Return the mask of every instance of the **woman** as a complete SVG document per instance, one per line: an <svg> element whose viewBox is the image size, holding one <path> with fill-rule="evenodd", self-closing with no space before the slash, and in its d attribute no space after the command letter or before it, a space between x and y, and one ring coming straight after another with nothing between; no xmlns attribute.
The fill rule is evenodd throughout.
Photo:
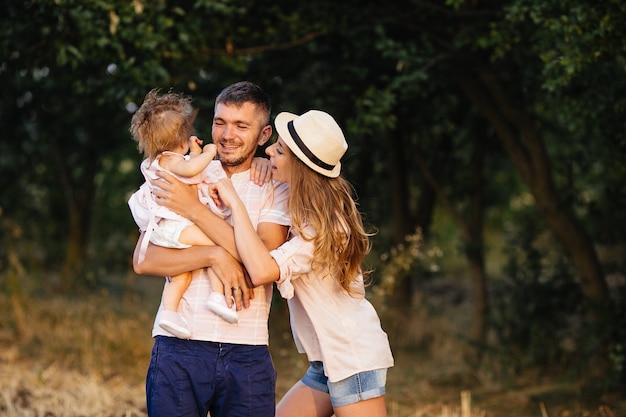
<svg viewBox="0 0 626 417"><path fill-rule="evenodd" d="M292 223L289 240L275 250L269 252L257 236L243 205L229 180L224 179L210 187L217 204L230 208L238 252L255 286L276 281L282 296L288 299L292 331L298 351L307 354L310 366L303 378L294 385L277 406L277 416L366 416L386 416L384 397L387 368L393 366L393 359L387 337L371 304L366 300L361 263L369 248L368 234L364 231L361 216L352 197L350 184L340 176L341 159L348 147L341 129L329 114L312 109L300 116L284 112L278 115L275 122L279 139L265 151L270 157L273 179L290 185L289 211Z"/></svg>

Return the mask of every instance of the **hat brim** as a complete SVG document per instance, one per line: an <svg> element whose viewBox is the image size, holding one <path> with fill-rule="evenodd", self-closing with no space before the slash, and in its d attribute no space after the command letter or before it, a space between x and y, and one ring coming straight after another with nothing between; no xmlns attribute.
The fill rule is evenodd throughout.
<svg viewBox="0 0 626 417"><path fill-rule="evenodd" d="M341 171L341 162L337 163L332 170L325 169L317 165L308 158L301 150L295 142L290 133L287 126L289 122L294 120L299 117L299 115L287 112L281 112L276 116L274 124L278 134L290 149L293 154L312 170L321 174L327 177L334 178L338 177Z"/></svg>

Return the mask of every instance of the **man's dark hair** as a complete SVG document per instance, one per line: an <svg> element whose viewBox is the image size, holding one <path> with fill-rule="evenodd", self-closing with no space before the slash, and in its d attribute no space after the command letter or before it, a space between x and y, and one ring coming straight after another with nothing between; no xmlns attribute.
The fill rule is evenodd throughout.
<svg viewBox="0 0 626 417"><path fill-rule="evenodd" d="M223 89L216 98L215 105L222 104L240 106L247 102L254 103L264 115L266 119L265 124L269 124L271 111L271 101L269 95L262 90L258 85L248 81L242 81L233 84Z"/></svg>

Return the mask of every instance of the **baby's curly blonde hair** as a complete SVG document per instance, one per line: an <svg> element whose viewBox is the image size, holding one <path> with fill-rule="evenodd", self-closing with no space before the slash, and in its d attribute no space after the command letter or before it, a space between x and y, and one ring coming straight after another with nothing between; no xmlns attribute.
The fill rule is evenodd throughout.
<svg viewBox="0 0 626 417"><path fill-rule="evenodd" d="M138 150L152 162L161 152L174 149L189 138L194 133L193 122L198 112L193 106L191 97L171 92L159 96L159 89L153 89L146 96L143 103L131 119L130 132L134 140L138 142Z"/></svg>

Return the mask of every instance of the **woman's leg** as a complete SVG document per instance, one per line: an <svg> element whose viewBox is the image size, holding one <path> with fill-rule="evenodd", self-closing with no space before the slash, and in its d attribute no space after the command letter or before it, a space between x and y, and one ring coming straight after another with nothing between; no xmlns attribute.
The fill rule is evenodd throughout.
<svg viewBox="0 0 626 417"><path fill-rule="evenodd" d="M352 417L356 416L361 417L386 417L387 415L386 406L384 396L374 398L357 402L352 404L335 408L334 411L336 417Z"/></svg>
<svg viewBox="0 0 626 417"><path fill-rule="evenodd" d="M278 403L276 411L276 417L329 417L333 415L333 409L330 400L329 394L309 387L300 381L298 381L285 395Z"/></svg>

